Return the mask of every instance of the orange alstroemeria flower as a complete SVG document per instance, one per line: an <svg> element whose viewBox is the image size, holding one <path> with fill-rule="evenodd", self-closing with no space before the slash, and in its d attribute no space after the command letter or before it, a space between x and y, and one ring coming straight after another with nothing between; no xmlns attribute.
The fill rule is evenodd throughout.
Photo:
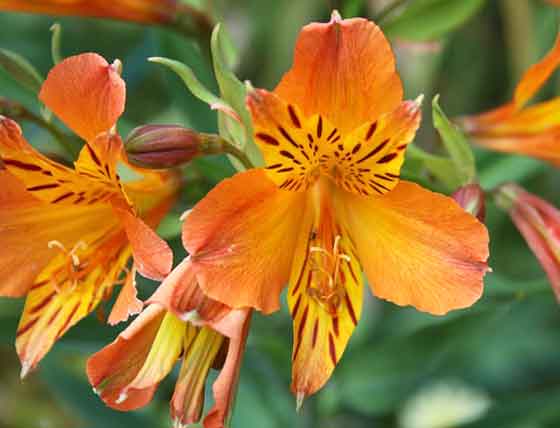
<svg viewBox="0 0 560 428"><path fill-rule="evenodd" d="M516 87L513 100L505 105L485 113L479 115L460 118L459 121L465 131L472 137L473 141L487 148L504 152L523 154L547 161L560 167L560 97L527 106L527 102L531 99L550 77L560 64L560 34L552 49L539 63L535 64L528 69Z"/></svg>
<svg viewBox="0 0 560 428"><path fill-rule="evenodd" d="M112 1L102 0L0 0L0 9L13 11L60 15L85 16L133 21L141 23L169 23L175 19L178 7L183 7L175 0L116 0Z"/></svg>
<svg viewBox="0 0 560 428"><path fill-rule="evenodd" d="M180 358L181 367L171 403L171 416L176 428L199 422L204 406L204 392L206 380L211 367L222 369L213 386L215 404L204 419L205 428L224 428L231 415L233 400L250 320L250 310L234 310L205 296L198 286L190 261L187 259L174 269L149 301L149 305L115 341L91 357L87 364L88 377L94 389L109 407L124 411L136 409L149 403L159 384L171 371Z"/></svg>
<svg viewBox="0 0 560 428"><path fill-rule="evenodd" d="M117 71L98 55L89 53L68 58L55 67L49 74L38 96L63 122L86 142L73 169L53 161L36 151L26 142L18 125L9 119L0 116L0 153L2 169L0 177L0 295L11 297L27 296L24 310L17 332L16 346L22 365L22 376L35 367L52 346L68 329L94 310L101 300L110 296L116 283L123 282L123 287L109 317L109 323L116 323L141 310L143 304L137 299L134 279L136 270L150 278L163 279L172 267L172 251L150 228L156 226L173 203L179 182L175 175L146 172L142 179L122 183L116 169L118 160L124 161L121 139L112 131L125 106L125 86ZM127 266L132 254L134 258L134 267L128 271Z"/></svg>
<svg viewBox="0 0 560 428"><path fill-rule="evenodd" d="M267 313L278 310L281 290L289 283L288 302L294 322L294 335L292 387L300 403L304 396L314 393L325 384L342 355L361 314L363 297L362 268L375 295L401 305L412 305L421 310L436 314L470 306L481 296L488 252L488 235L485 227L448 197L431 192L413 183L398 180L405 150L421 121L418 102L402 101L402 88L390 46L378 27L364 19L343 20L335 13L329 24L313 23L304 28L296 44L294 65L273 92L259 89L249 95L248 104L253 118L256 142L262 150L267 167L241 173L219 184L187 216L183 230L184 245L188 250L201 287L209 297L235 308L252 307Z"/></svg>

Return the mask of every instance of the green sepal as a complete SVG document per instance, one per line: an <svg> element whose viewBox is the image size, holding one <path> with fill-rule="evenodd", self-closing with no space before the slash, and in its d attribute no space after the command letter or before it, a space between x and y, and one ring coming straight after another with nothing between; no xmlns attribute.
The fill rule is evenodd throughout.
<svg viewBox="0 0 560 428"><path fill-rule="evenodd" d="M468 184L474 181L476 177L476 168L475 157L466 137L455 125L451 123L439 105L439 96L437 95L433 98L432 107L433 125L438 131L441 137L444 146L449 155L454 167L455 175L460 185Z"/></svg>

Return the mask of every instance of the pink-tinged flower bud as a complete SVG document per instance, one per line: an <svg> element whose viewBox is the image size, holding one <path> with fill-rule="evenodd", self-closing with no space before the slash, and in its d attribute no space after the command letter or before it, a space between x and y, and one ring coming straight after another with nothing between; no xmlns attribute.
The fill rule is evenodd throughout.
<svg viewBox="0 0 560 428"><path fill-rule="evenodd" d="M478 183L471 183L461 187L452 194L452 198L466 211L476 217L482 222L484 222L485 216L485 196L484 191Z"/></svg>
<svg viewBox="0 0 560 428"><path fill-rule="evenodd" d="M197 156L220 153L222 145L218 136L199 133L193 130L174 125L145 125L136 128L126 137L125 146L129 161L133 164L143 167L152 168L168 168L180 165L190 161Z"/></svg>
<svg viewBox="0 0 560 428"><path fill-rule="evenodd" d="M496 193L496 203L502 208L508 211L514 223L541 264L549 279L558 301L560 302L560 210L541 198L527 192L513 183L507 183L499 187Z"/></svg>

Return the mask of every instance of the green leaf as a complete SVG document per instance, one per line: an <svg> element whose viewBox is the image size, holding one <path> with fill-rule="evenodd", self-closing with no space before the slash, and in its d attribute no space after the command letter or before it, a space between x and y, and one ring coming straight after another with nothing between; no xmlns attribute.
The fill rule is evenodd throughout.
<svg viewBox="0 0 560 428"><path fill-rule="evenodd" d="M37 94L39 92L44 80L32 64L26 59L20 55L11 51L3 49L0 49L0 66L16 81L22 86Z"/></svg>
<svg viewBox="0 0 560 428"><path fill-rule="evenodd" d="M462 184L457 176L455 166L452 160L447 158L431 154L423 150L412 144L408 146L406 153L407 166L411 161L426 168L428 172L446 187L450 191L454 190Z"/></svg>
<svg viewBox="0 0 560 428"><path fill-rule="evenodd" d="M485 0L413 0L403 13L398 16L384 26L385 33L390 37L396 37L409 40L418 41L423 41L435 39L441 37L460 26L478 11L485 2Z"/></svg>
<svg viewBox="0 0 560 428"><path fill-rule="evenodd" d="M233 121L225 121L222 112L219 113L219 121L220 135L227 139L236 143L240 149L244 151L255 166L263 165L263 160L260 151L253 141L252 134L252 122L250 114L246 106L246 101L247 91L246 87L235 75L228 66L228 62L225 58L231 58L231 44L227 43L226 39L223 35L220 24L217 24L213 31L211 41L212 56L215 75L223 99L230 104L239 115L242 123L237 123ZM237 160L230 157L234 166L239 170L245 169Z"/></svg>
<svg viewBox="0 0 560 428"><path fill-rule="evenodd" d="M455 173L461 185L467 184L473 181L476 176L476 167L474 155L470 146L466 138L458 128L450 122L440 107L438 103L439 96L435 95L432 104L433 122L441 137L444 145L455 167Z"/></svg>
<svg viewBox="0 0 560 428"><path fill-rule="evenodd" d="M63 58L61 52L61 45L62 27L59 23L55 23L49 28L52 33L51 44L51 54L53 62L55 65L61 62Z"/></svg>
<svg viewBox="0 0 560 428"><path fill-rule="evenodd" d="M197 78L191 68L181 62L161 57L150 57L149 61L163 65L169 68L177 74L183 81L191 93L202 101L208 104L213 109L225 111L230 115L235 115L235 112L229 104L214 94L203 85Z"/></svg>

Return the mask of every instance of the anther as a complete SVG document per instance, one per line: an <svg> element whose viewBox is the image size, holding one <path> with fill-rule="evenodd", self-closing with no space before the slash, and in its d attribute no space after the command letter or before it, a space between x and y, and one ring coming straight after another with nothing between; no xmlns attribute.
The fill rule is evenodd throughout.
<svg viewBox="0 0 560 428"><path fill-rule="evenodd" d="M340 271L342 260L348 263L352 262L350 256L341 252L340 247L341 236L337 235L334 240L332 251L331 253L322 247L318 246L311 246L308 251L312 254L318 254L326 257L320 259L314 258L310 259L312 264L310 270L315 273L319 273L325 276L327 280L327 286L321 286L321 282L317 280L315 288L310 283L307 289L308 296L316 299L320 303L326 305L329 312L335 313L339 306L345 293L344 284L339 284Z"/></svg>

